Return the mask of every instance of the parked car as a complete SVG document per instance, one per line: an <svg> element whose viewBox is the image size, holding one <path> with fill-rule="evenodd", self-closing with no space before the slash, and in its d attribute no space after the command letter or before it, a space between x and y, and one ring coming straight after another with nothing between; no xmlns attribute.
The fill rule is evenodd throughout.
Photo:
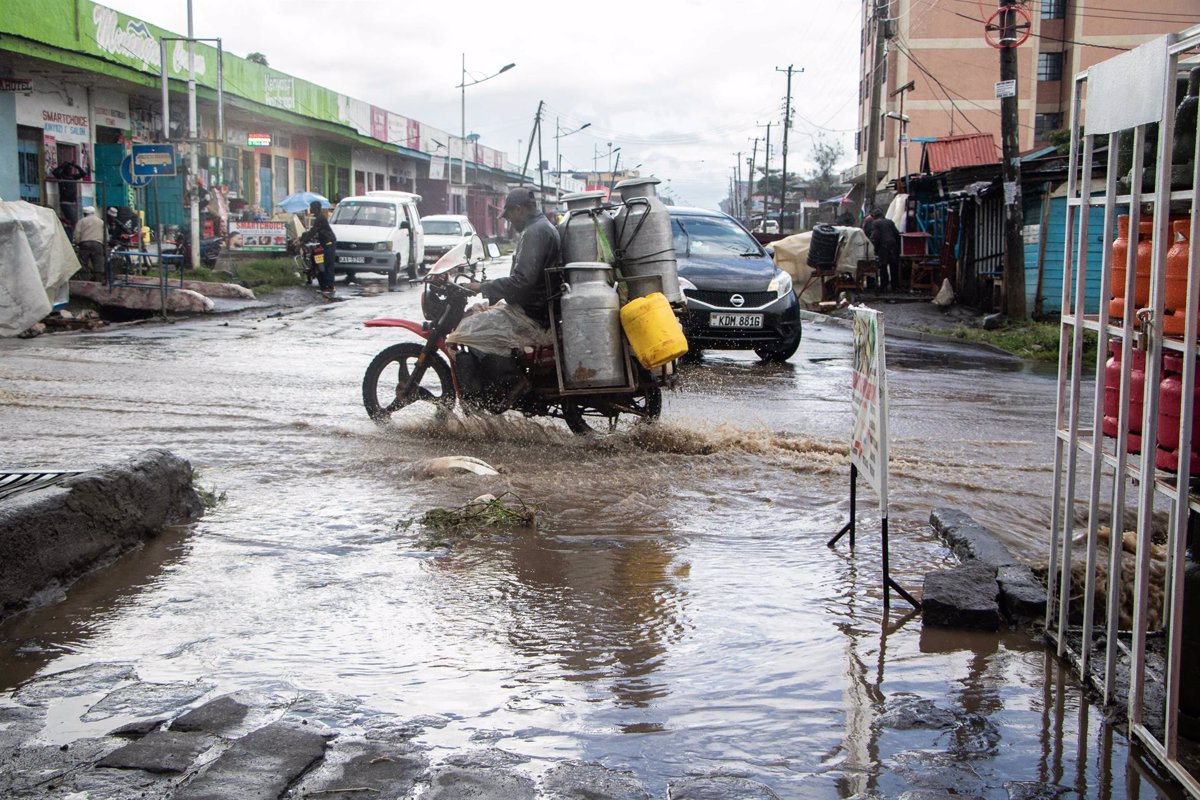
<svg viewBox="0 0 1200 800"><path fill-rule="evenodd" d="M456 246L468 240L472 241L472 264L484 260L485 252L482 242L466 215L432 215L422 218L424 234L424 262L431 265Z"/></svg>
<svg viewBox="0 0 1200 800"><path fill-rule="evenodd" d="M686 299L687 309L682 321L689 344L689 358L698 358L704 349L752 349L765 362L783 362L793 355L800 344L802 333L798 302L790 275L777 267L769 254L740 223L723 213L702 209L671 206L669 210L680 284Z"/></svg>
<svg viewBox="0 0 1200 800"><path fill-rule="evenodd" d="M330 221L337 240L337 263L333 268L351 279L360 271L387 274L389 287L395 287L402 272L414 281L417 277L417 268L424 260L423 226L417 205L420 195L395 191L372 191L364 195L345 198L337 204Z"/></svg>

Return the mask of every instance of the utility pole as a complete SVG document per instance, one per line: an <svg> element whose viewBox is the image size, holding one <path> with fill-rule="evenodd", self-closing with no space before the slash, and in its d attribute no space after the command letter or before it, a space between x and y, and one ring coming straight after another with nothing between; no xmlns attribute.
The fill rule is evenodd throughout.
<svg viewBox="0 0 1200 800"><path fill-rule="evenodd" d="M737 151L735 163L733 170L734 190L731 195L733 203L734 216L741 219L743 215L741 212L741 195L740 191L741 181L741 161L742 151Z"/></svg>
<svg viewBox="0 0 1200 800"><path fill-rule="evenodd" d="M871 96L867 135L866 173L864 177L864 206L869 211L874 207L876 196L881 118L881 97L883 89L884 61L886 57L884 44L885 40L889 0L875 0L874 12L875 20L875 40L873 49L871 79Z"/></svg>
<svg viewBox="0 0 1200 800"><path fill-rule="evenodd" d="M794 70L793 65L789 65L786 69L776 68L776 72L786 72L787 78L787 88L783 126L782 166L781 183L781 193L779 211L779 224L780 234L784 229L784 216L786 207L787 189L787 181L788 133L791 126L791 84L793 72L803 73L805 69Z"/></svg>
<svg viewBox="0 0 1200 800"><path fill-rule="evenodd" d="M764 222L769 216L771 193L771 181L770 176L771 158L770 131L772 123L766 123L765 152L765 166L766 190L764 196Z"/></svg>
<svg viewBox="0 0 1200 800"><path fill-rule="evenodd" d="M1022 233L1023 215L1021 197L1018 128L1019 122L1017 92L1013 91L1001 99L1001 117L1005 211L1004 264L1005 306L1008 317L1013 320L1026 320L1023 239ZM1000 80L1016 82L1018 78L1016 20L1017 14L1009 0L999 0L999 8L1005 9L1001 16L1002 26L1000 41Z"/></svg>
<svg viewBox="0 0 1200 800"><path fill-rule="evenodd" d="M199 194L197 186L199 164L197 149L198 143L197 110L195 68L195 47L192 8L192 0L188 0L187 6L188 22L188 120L189 180L191 185L186 188L190 203L189 225L191 246L190 265L191 269L198 269L201 264ZM159 245L161 251L161 241Z"/></svg>
<svg viewBox="0 0 1200 800"><path fill-rule="evenodd" d="M757 153L758 137L755 137L753 146L752 155L749 162L749 178L748 182L749 186L747 195L746 208L747 223L752 223L753 209L754 182L755 164Z"/></svg>

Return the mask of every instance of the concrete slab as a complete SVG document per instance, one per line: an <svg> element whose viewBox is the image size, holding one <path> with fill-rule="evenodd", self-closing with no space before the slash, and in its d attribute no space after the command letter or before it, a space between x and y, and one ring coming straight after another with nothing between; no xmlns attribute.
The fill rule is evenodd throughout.
<svg viewBox="0 0 1200 800"><path fill-rule="evenodd" d="M296 780L322 758L326 747L325 737L286 723L275 723L259 729L236 741L192 781L180 788L174 796L175 800L276 800Z"/></svg>
<svg viewBox="0 0 1200 800"><path fill-rule="evenodd" d="M70 281L70 291L72 298L84 298L99 305L154 312L163 311L163 298L158 284L151 286L108 286L102 283L82 281ZM193 313L210 313L213 309L213 301L201 294L187 289L181 289L177 286L168 290L166 300L166 312L179 314Z"/></svg>
<svg viewBox="0 0 1200 800"><path fill-rule="evenodd" d="M228 695L224 695L184 714L174 720L170 727L172 731L189 732L205 732L218 734L233 728L242 722L249 712L249 707Z"/></svg>
<svg viewBox="0 0 1200 800"><path fill-rule="evenodd" d="M430 773L428 790L420 796L425 800L462 800L467 797L473 800L535 800L534 782L527 776L504 770L489 768L471 768L446 766L435 769Z"/></svg>
<svg viewBox="0 0 1200 800"><path fill-rule="evenodd" d="M216 738L203 734L160 731L153 732L110 753L97 763L98 767L107 768L144 770L153 773L182 773L188 770L200 755L214 744Z"/></svg>

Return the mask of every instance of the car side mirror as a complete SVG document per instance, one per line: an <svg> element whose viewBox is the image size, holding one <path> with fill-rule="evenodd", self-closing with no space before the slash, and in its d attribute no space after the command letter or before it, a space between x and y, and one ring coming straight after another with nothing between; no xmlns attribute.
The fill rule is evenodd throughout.
<svg viewBox="0 0 1200 800"><path fill-rule="evenodd" d="M406 220L401 220L399 226L400 230L406 230L410 229L410 223Z"/></svg>
<svg viewBox="0 0 1200 800"><path fill-rule="evenodd" d="M490 242L486 245L485 249L489 259L496 259L500 257L500 252L498 246L494 242Z"/></svg>
<svg viewBox="0 0 1200 800"><path fill-rule="evenodd" d="M468 239L465 245L465 259L469 262L473 254L474 244L472 239Z"/></svg>

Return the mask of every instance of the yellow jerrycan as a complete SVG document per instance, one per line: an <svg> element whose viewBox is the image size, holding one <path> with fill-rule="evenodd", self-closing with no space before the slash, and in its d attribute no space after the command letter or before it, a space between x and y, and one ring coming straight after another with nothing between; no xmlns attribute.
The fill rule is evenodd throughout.
<svg viewBox="0 0 1200 800"><path fill-rule="evenodd" d="M633 299L620 308L620 317L623 330L637 359L646 370L662 366L684 355L689 349L682 329L664 294L658 291L646 296Z"/></svg>

